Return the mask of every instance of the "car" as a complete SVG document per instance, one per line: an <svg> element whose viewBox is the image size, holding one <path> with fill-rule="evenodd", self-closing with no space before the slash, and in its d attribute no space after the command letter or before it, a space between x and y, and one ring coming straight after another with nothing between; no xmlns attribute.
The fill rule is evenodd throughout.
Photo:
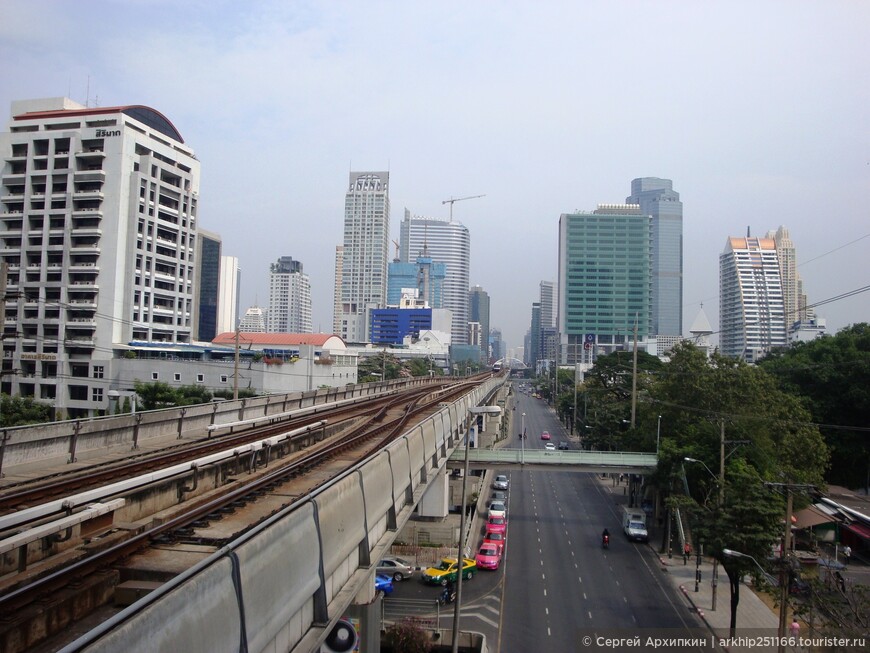
<svg viewBox="0 0 870 653"><path fill-rule="evenodd" d="M450 582L457 582L458 563L457 559L447 557L442 559L438 566L427 568L423 573L423 581L430 584L438 584L445 586ZM462 575L463 579L471 579L476 571L476 563L474 559L463 558Z"/></svg>
<svg viewBox="0 0 870 653"><path fill-rule="evenodd" d="M503 532L487 532L484 537L483 545L490 544L497 546L502 550L506 542L506 534Z"/></svg>
<svg viewBox="0 0 870 653"><path fill-rule="evenodd" d="M551 442L546 442L544 448L546 453L547 452L554 451L556 450L556 445Z"/></svg>
<svg viewBox="0 0 870 653"><path fill-rule="evenodd" d="M541 437L542 440L550 440L551 438L551 436L549 432L545 430L545 431L542 432Z"/></svg>
<svg viewBox="0 0 870 653"><path fill-rule="evenodd" d="M412 577L416 568L411 562L399 557L390 556L381 559L376 568L376 572L391 577L393 581L399 582L406 578Z"/></svg>
<svg viewBox="0 0 870 653"><path fill-rule="evenodd" d="M386 596L393 592L393 583L391 577L383 574L375 574L375 590L383 592Z"/></svg>
<svg viewBox="0 0 870 653"><path fill-rule="evenodd" d="M509 485L509 481L506 475L497 475L494 480L492 485L495 490L507 490Z"/></svg>
<svg viewBox="0 0 870 653"><path fill-rule="evenodd" d="M502 533L506 532L506 525L507 521L505 517L489 517L489 518L486 524L486 530L489 532L498 533Z"/></svg>
<svg viewBox="0 0 870 653"><path fill-rule="evenodd" d="M497 570L501 561L501 551L500 547L490 544L484 543L480 548L475 559L476 564L479 569L484 569Z"/></svg>
<svg viewBox="0 0 870 653"><path fill-rule="evenodd" d="M488 517L506 517L506 505L502 502L493 501L490 505L488 511Z"/></svg>
<svg viewBox="0 0 870 653"><path fill-rule="evenodd" d="M489 503L496 502L506 503L507 497L507 493L504 491L494 491L491 495Z"/></svg>
<svg viewBox="0 0 870 653"><path fill-rule="evenodd" d="M569 449L569 445L568 441L563 440L559 442L558 447L559 450L567 450Z"/></svg>

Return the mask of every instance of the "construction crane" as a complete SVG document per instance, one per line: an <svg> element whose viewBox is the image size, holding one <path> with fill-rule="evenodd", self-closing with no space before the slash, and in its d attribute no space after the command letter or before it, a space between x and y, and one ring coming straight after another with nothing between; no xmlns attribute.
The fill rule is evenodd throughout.
<svg viewBox="0 0 870 653"><path fill-rule="evenodd" d="M442 201L442 205L450 203L450 209L449 218L452 223L453 204L458 201L461 201L479 198L487 196L484 194L482 195L478 195L459 198L451 198L447 200Z"/></svg>
<svg viewBox="0 0 870 653"><path fill-rule="evenodd" d="M400 259L400 244L397 240L393 239L392 238L392 242L395 246L395 256L394 261L399 263Z"/></svg>

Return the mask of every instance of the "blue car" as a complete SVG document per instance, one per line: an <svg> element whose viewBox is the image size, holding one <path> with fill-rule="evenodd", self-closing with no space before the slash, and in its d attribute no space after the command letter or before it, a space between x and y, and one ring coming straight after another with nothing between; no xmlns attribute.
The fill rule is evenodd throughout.
<svg viewBox="0 0 870 653"><path fill-rule="evenodd" d="M387 595L391 594L393 591L393 583L392 578L386 575L380 574L376 574L375 579L375 590L380 591Z"/></svg>

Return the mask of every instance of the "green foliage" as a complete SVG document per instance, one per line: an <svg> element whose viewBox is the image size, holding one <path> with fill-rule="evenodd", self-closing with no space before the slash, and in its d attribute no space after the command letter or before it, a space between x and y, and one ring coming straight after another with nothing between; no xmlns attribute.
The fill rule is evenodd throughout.
<svg viewBox="0 0 870 653"><path fill-rule="evenodd" d="M184 386L177 389L176 393L178 397L176 405L180 406L207 403L211 401L213 397L212 393L206 388L202 386L190 385Z"/></svg>
<svg viewBox="0 0 870 653"><path fill-rule="evenodd" d="M179 395L168 383L159 381L147 383L136 381L134 386L138 401L141 410L151 410L172 407L176 406L179 400Z"/></svg>
<svg viewBox="0 0 870 653"><path fill-rule="evenodd" d="M428 359L412 359L404 366L411 376L416 377L428 377L431 371L433 372L433 376L442 376L442 371L438 368Z"/></svg>
<svg viewBox="0 0 870 653"><path fill-rule="evenodd" d="M218 390L213 393L213 398L221 398L229 400L233 399L234 390ZM255 397L257 394L254 390L247 388L238 388L238 399Z"/></svg>
<svg viewBox="0 0 870 653"><path fill-rule="evenodd" d="M811 421L822 425L820 429L831 455L830 482L853 488L862 487L866 482L870 459L870 439L865 431L857 429L870 425L870 324L860 323L839 331L836 335L823 337L772 353L758 365L776 378L782 390L797 397L809 409Z"/></svg>
<svg viewBox="0 0 870 653"><path fill-rule="evenodd" d="M0 399L0 427L10 427L49 422L53 420L53 408L49 405L36 401L31 397L23 398L19 396L12 397L4 393Z"/></svg>
<svg viewBox="0 0 870 653"><path fill-rule="evenodd" d="M361 383L378 381L383 378L387 380L399 378L403 366L397 358L383 349L374 356L366 358L359 363L358 368L358 379Z"/></svg>

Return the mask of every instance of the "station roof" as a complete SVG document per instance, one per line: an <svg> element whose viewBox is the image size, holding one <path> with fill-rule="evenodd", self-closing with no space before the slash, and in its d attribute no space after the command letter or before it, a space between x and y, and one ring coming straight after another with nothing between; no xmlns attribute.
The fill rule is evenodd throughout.
<svg viewBox="0 0 870 653"><path fill-rule="evenodd" d="M331 349L347 349L346 343L341 338L333 334L313 333L305 333L299 334L287 333L240 332L239 337L240 346L254 345L260 347L275 347L301 345L320 347ZM218 335L212 340L212 344L224 346L235 346L236 332L225 332Z"/></svg>

